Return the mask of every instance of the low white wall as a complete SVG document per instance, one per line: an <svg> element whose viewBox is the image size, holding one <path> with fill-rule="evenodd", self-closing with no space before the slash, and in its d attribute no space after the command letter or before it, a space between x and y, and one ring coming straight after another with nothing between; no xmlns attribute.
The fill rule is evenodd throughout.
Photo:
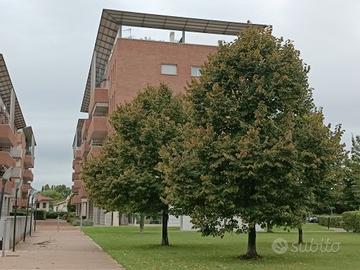
<svg viewBox="0 0 360 270"><path fill-rule="evenodd" d="M13 240L14 218L15 217L9 216L1 219L0 224L0 239L3 239L4 233L4 231L6 235L5 246L6 249L11 249L13 246L14 241ZM16 220L16 234L15 243L17 243L23 239L26 217L24 216L18 216ZM27 223L27 236L30 232L30 216L28 216ZM4 230L5 225L4 224L6 221L6 233Z"/></svg>

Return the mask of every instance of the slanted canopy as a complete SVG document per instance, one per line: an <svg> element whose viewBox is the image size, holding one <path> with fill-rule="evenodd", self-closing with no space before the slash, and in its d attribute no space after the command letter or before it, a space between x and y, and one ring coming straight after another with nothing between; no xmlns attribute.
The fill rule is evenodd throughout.
<svg viewBox="0 0 360 270"><path fill-rule="evenodd" d="M5 61L2 54L0 54L0 96L5 105L8 112L10 112L10 108L11 92L14 88L9 74L6 65ZM15 128L17 129L21 129L25 127L26 125L16 94L15 95L15 115L14 120Z"/></svg>
<svg viewBox="0 0 360 270"><path fill-rule="evenodd" d="M96 53L96 78L95 84L99 85L103 79L107 63L111 53L120 25L171 30L190 32L194 32L227 35L236 35L247 28L252 27L266 28L268 25L234 22L183 17L160 15L122 11L104 9L102 13L94 50ZM91 70L89 70L86 86L81 107L81 112L88 112L90 100L90 80Z"/></svg>

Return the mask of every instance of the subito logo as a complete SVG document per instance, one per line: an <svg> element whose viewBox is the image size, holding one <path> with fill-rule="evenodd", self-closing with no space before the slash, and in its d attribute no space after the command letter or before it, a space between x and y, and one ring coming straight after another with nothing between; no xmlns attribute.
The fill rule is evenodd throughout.
<svg viewBox="0 0 360 270"><path fill-rule="evenodd" d="M287 252L288 250L288 245L287 241L281 238L278 238L274 240L272 244L272 250L277 254L283 254Z"/></svg>

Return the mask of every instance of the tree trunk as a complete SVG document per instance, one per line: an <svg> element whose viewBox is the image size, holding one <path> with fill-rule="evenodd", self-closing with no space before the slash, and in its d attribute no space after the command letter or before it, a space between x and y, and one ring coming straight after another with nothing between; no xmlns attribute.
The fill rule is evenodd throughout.
<svg viewBox="0 0 360 270"><path fill-rule="evenodd" d="M247 259L254 259L258 258L258 255L256 249L256 230L255 225L251 225L249 228L248 235L248 243L247 252L245 256L243 256Z"/></svg>
<svg viewBox="0 0 360 270"><path fill-rule="evenodd" d="M144 214L140 214L140 233L143 233L144 229L144 226L145 218Z"/></svg>
<svg viewBox="0 0 360 270"><path fill-rule="evenodd" d="M271 223L269 220L267 223L267 231L268 233L272 233L273 232Z"/></svg>
<svg viewBox="0 0 360 270"><path fill-rule="evenodd" d="M298 244L303 244L303 231L302 226L301 224L298 228Z"/></svg>
<svg viewBox="0 0 360 270"><path fill-rule="evenodd" d="M167 208L163 210L162 215L162 240L161 245L163 246L167 246L169 245L168 234L168 218L169 220L168 208Z"/></svg>

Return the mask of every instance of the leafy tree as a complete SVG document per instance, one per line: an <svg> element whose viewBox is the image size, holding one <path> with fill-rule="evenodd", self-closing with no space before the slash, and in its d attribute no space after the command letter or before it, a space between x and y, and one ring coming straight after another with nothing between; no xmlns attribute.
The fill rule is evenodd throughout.
<svg viewBox="0 0 360 270"><path fill-rule="evenodd" d="M50 190L50 186L47 184L41 187L43 188L41 190L43 191Z"/></svg>
<svg viewBox="0 0 360 270"><path fill-rule="evenodd" d="M169 204L191 215L193 223L206 235L223 236L226 231L243 230L243 223L247 224L248 238L248 248L244 258L257 258L255 224L264 225L270 221L272 225L297 225L308 209L301 206L305 201L307 208L314 199L301 197L310 192L307 196L314 197L313 185L309 186L307 179L303 179L312 163L303 154L312 153L306 144L301 145L298 136L308 137L301 129L301 123L311 121L311 114L315 112L307 76L309 69L300 58L292 43L272 36L270 30L250 29L241 33L236 41L226 44L220 44L218 52L210 57L203 67L201 81L193 81L189 90L189 100L192 107L192 123L182 128L183 135L162 150L163 163L159 167L164 174L167 184L167 199ZM318 119L314 124L323 126L323 122ZM327 128L325 133L331 137ZM319 151L320 159L323 153Z"/></svg>
<svg viewBox="0 0 360 270"><path fill-rule="evenodd" d="M62 195L58 192L54 190L48 189L49 190L42 191L41 194L52 199L54 200L52 201L61 201L63 199Z"/></svg>
<svg viewBox="0 0 360 270"><path fill-rule="evenodd" d="M342 211L349 211L358 210L360 207L360 136L352 137L352 146L350 156L346 162L345 175L343 185L341 205Z"/></svg>
<svg viewBox="0 0 360 270"><path fill-rule="evenodd" d="M157 170L157 166L161 159L159 153L160 149L177 137L181 126L186 120L186 115L184 106L180 99L172 96L172 91L164 84L159 87L148 87L135 98L132 102L122 106L112 115L111 120L115 133L104 147L102 156L87 163L84 169L86 187L90 195L100 206L124 209L126 212L151 214L162 213L162 245L169 245L168 230L169 206L165 200L165 188L163 174Z"/></svg>
<svg viewBox="0 0 360 270"><path fill-rule="evenodd" d="M340 125L335 127L333 131L330 125L325 125L323 112L316 110L298 119L296 126L294 140L298 155L298 163L301 170L301 184L295 192L293 199L290 203L297 205L298 215L298 221L293 223L298 227L299 234L298 243L303 244L303 237L302 224L307 216L312 213L318 208L330 207L331 199L334 194L334 190L339 183L339 173L342 169L342 165L345 157L344 145L340 143L343 132Z"/></svg>
<svg viewBox="0 0 360 270"><path fill-rule="evenodd" d="M71 193L71 188L66 186L67 185L62 184L60 185L54 185L50 188L56 191L61 194L61 195L64 199L68 197Z"/></svg>
<svg viewBox="0 0 360 270"><path fill-rule="evenodd" d="M49 186L47 183L46 185L42 186L41 190L41 194L48 197L53 199L55 201L60 201L66 199L71 193L71 189L65 185L53 185Z"/></svg>

